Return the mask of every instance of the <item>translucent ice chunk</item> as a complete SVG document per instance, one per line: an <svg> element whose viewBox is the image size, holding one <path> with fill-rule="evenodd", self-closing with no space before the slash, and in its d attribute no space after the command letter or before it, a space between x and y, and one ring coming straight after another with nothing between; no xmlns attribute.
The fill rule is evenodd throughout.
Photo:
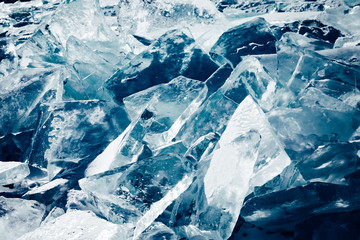
<svg viewBox="0 0 360 240"><path fill-rule="evenodd" d="M226 97L219 90L212 95L197 109L189 116L185 120L182 126L176 130L172 129L168 132L172 132L174 141L181 140L186 147L190 147L201 137L210 133L216 133L220 134L224 131L227 124L231 116L237 107L237 103ZM242 91L238 91L238 98L244 97Z"/></svg>
<svg viewBox="0 0 360 240"><path fill-rule="evenodd" d="M205 96L205 98L199 98L199 101L189 107L179 119L181 120L169 130L169 139L173 141L181 140L185 147L190 147L200 138L210 133L221 135L225 129L228 122L238 105L240 103L248 96L248 92L244 84L239 80L238 73L233 71L229 77L224 81L224 79L220 78L221 82L214 85L212 78L217 79L216 72L206 83L210 88L211 94L220 85L224 82L223 85L215 92L209 96ZM230 72L229 66L225 65L225 70ZM222 71L220 67L219 71Z"/></svg>
<svg viewBox="0 0 360 240"><path fill-rule="evenodd" d="M64 86L65 94L69 97L76 99L106 99L105 93L101 89L103 84L117 69L116 65L96 52L78 39L72 36L70 36L66 44L66 48L65 57L72 70L72 74L67 80Z"/></svg>
<svg viewBox="0 0 360 240"><path fill-rule="evenodd" d="M29 161L32 165L47 167L51 178L55 176L62 168L69 170L77 166L82 161L91 160L104 149L107 144L116 138L117 134L121 133L128 123L127 115L122 107L117 107L102 101L92 100L94 101L83 101L63 102L52 105L44 105L43 114L44 121L39 127L36 132ZM70 163L75 163L72 167Z"/></svg>
<svg viewBox="0 0 360 240"><path fill-rule="evenodd" d="M129 228L127 233L137 238L166 208L169 205L191 184L192 178L189 173L192 167L189 161L183 158L173 154L166 154L150 158L139 160L131 165L126 166L86 178L80 181L80 185L82 189L95 198L94 202L103 215L110 221L122 224L134 226L136 230Z"/></svg>
<svg viewBox="0 0 360 240"><path fill-rule="evenodd" d="M334 48L338 48L349 47L358 46L358 45L360 42L360 36L346 36L348 37L344 37L338 38L334 45Z"/></svg>
<svg viewBox="0 0 360 240"><path fill-rule="evenodd" d="M259 104L263 109L268 111L275 106L283 102L287 102L290 97L291 100L292 94L289 92L285 93L285 90L281 90L281 86L277 81L270 77L267 71L255 57L248 56L243 58L242 62L239 63L233 72L237 77L246 87L249 93Z"/></svg>
<svg viewBox="0 0 360 240"><path fill-rule="evenodd" d="M340 62L349 66L353 66L360 67L360 47L358 46L348 46L350 47L345 47L337 48L329 50L318 51L318 53L334 61Z"/></svg>
<svg viewBox="0 0 360 240"><path fill-rule="evenodd" d="M224 133L219 141L220 148L215 150L208 170L204 179L204 186L206 198L209 205L223 210L222 218L228 217L225 227L221 222L225 222L225 219L220 222L220 236L225 239L230 236L232 230L235 225L243 201L249 187L249 180L253 171L254 165L257 157L260 135L255 132L251 132L242 136L236 134L237 138L225 130ZM227 129L231 129L231 120ZM241 145L245 148L240 148Z"/></svg>
<svg viewBox="0 0 360 240"><path fill-rule="evenodd" d="M62 197L67 188L68 179L56 179L54 180L39 187L37 187L32 189L23 196L23 198L37 201L43 203L47 205L54 202Z"/></svg>
<svg viewBox="0 0 360 240"><path fill-rule="evenodd" d="M197 100L199 94L205 97L207 90L205 84L199 81L188 79L184 77L178 77L167 84L159 85L132 95L124 99L125 106L129 114L133 121L120 136L111 143L90 165L87 170L87 176L128 164L132 161L136 161L137 158L143 158L147 150L148 152L147 157L151 156L153 151L171 142L167 133L174 125L178 124L178 119L191 103Z"/></svg>
<svg viewBox="0 0 360 240"><path fill-rule="evenodd" d="M282 41L288 43L286 44L290 44L298 46L304 49L315 51L327 49L331 49L333 45L329 43L321 40L317 40L309 38L299 34L291 32L289 32L282 35Z"/></svg>
<svg viewBox="0 0 360 240"><path fill-rule="evenodd" d="M12 81L0 82L0 99L1 103L0 108L0 134L2 135L8 133L20 132L26 130L33 130L36 126L38 119L39 107L41 103L54 101L61 96L62 93L59 85L62 74L61 69L36 69L38 70L20 71L9 76Z"/></svg>
<svg viewBox="0 0 360 240"><path fill-rule="evenodd" d="M358 6L357 6L351 9L348 9L348 7L344 7L327 9L324 13L319 16L319 20L323 22L333 26L340 30L342 32L351 35L355 35L353 36L359 35L360 31L360 24L357 20L360 16L360 7Z"/></svg>
<svg viewBox="0 0 360 240"><path fill-rule="evenodd" d="M338 81L357 88L357 84L355 83L355 79L360 77L360 73L359 69L339 63L336 61L332 61L325 57L317 53L312 52L284 42L286 38L282 38L278 46L278 76L281 83L289 88L296 94L298 94L310 83L329 79Z"/></svg>
<svg viewBox="0 0 360 240"><path fill-rule="evenodd" d="M8 37L12 39L17 47L27 41L37 29L42 22L50 15L54 13L60 4L61 0L53 0L44 2L37 0L35 1L29 2L11 1L16 3L8 4L3 1L1 3L1 18L2 24L0 27L0 32L2 32L2 37Z"/></svg>
<svg viewBox="0 0 360 240"><path fill-rule="evenodd" d="M27 176L31 173L30 172L28 165L26 163L14 162L0 162L0 185L5 185L15 183L22 180Z"/></svg>
<svg viewBox="0 0 360 240"><path fill-rule="evenodd" d="M53 36L62 46L66 46L66 42L71 35L81 40L90 41L88 42L95 41L111 42L116 36L112 31L104 22L103 17L98 10L97 2L92 0L88 1L80 0L82 1L72 1L64 5L55 13L47 27L48 31L50 31Z"/></svg>
<svg viewBox="0 0 360 240"><path fill-rule="evenodd" d="M260 186L277 175L290 163L290 159L282 148L264 114L258 105L257 105L249 95L241 103L234 113L227 126L218 143L218 149L215 149L207 172L204 179L205 192L209 206L213 206L218 208L223 209L231 215L231 225L228 221L225 232L220 232L222 237L229 237L233 227L234 227L243 201L247 193L252 190L254 186Z"/></svg>
<svg viewBox="0 0 360 240"><path fill-rule="evenodd" d="M33 230L39 226L42 220L43 216L45 212L45 206L35 201L30 200L26 200L15 198L11 198L11 199L0 196L0 207L1 211L0 218L0 233L3 238L9 240L14 240L19 238L24 234Z"/></svg>
<svg viewBox="0 0 360 240"><path fill-rule="evenodd" d="M263 185L259 187L255 187L253 193L247 196L247 199L252 197L253 196L258 196L270 193L288 189L304 185L308 183L303 177L300 172L295 163L292 162L289 166L285 167L281 173L272 179L267 182Z"/></svg>
<svg viewBox="0 0 360 240"><path fill-rule="evenodd" d="M139 91L144 90L155 85L168 82L174 78L182 75L189 78L204 81L219 67L211 61L209 56L196 47L194 40L179 30L174 30L168 32L160 37L157 41L150 45L148 50L143 52L137 56L127 65L121 68L106 82L106 88L113 92L115 99L121 103L123 98Z"/></svg>
<svg viewBox="0 0 360 240"><path fill-rule="evenodd" d="M208 89L208 91L207 95L209 96L213 93L217 91L225 82L231 74L233 70L233 69L230 64L224 64L224 65L220 67L217 71L206 80L206 82L205 82Z"/></svg>
<svg viewBox="0 0 360 240"><path fill-rule="evenodd" d="M275 43L275 38L271 31L267 22L262 18L257 18L229 30L223 34L212 48L210 52L211 56L218 62L223 63L230 61L234 67L241 61L241 56L251 55L258 54L270 54L276 52Z"/></svg>
<svg viewBox="0 0 360 240"><path fill-rule="evenodd" d="M167 117L170 122L170 126L193 100L196 98L200 91L204 88L205 84L199 81L193 80L183 77L177 77L169 82L168 84L163 84L152 87L124 98L125 107L131 120L134 120L140 116L144 111L147 108L157 116L159 122L162 122L161 119Z"/></svg>
<svg viewBox="0 0 360 240"><path fill-rule="evenodd" d="M293 228L295 224L300 222L313 215L314 213L319 214L337 211L350 211L359 207L359 194L358 196L359 189L355 186L340 185L325 183L311 183L307 185L267 194L249 199L244 205L241 211L241 216L247 221L259 227L264 227L270 230L285 230Z"/></svg>
<svg viewBox="0 0 360 240"><path fill-rule="evenodd" d="M344 182L344 176L353 172L360 168L358 152L360 148L360 144L356 142L351 143L344 142L340 143L332 143L318 147L311 155L307 157L302 161L297 164L297 167L300 171L304 179L314 182L315 181L321 182L336 183L340 184Z"/></svg>
<svg viewBox="0 0 360 240"><path fill-rule="evenodd" d="M77 239L81 240L96 239L110 240L115 238L120 240L126 239L124 236L118 235L118 229L117 225L109 222L96 216L92 213L88 211L70 211L44 224L40 227L20 237L19 240L32 240L46 238L50 238L55 240L68 239Z"/></svg>
<svg viewBox="0 0 360 240"><path fill-rule="evenodd" d="M312 107L300 107L298 108L280 108L269 113L268 117L269 121L276 131L281 140L286 146L287 149L295 151L294 153L300 153L303 151L314 149L318 146L331 141L347 141L359 126L355 119L359 118L357 110L354 110L343 112ZM324 124L325 121L328 124Z"/></svg>

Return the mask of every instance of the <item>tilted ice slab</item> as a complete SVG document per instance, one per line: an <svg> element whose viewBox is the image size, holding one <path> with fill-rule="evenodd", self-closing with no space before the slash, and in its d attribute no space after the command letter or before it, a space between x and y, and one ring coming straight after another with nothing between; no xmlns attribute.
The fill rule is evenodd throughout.
<svg viewBox="0 0 360 240"><path fill-rule="evenodd" d="M90 196L95 200L93 202L104 217L113 222L120 224L123 228L123 236L136 238L177 198L189 187L193 179L191 173L192 167L190 161L175 154L165 154L154 157L147 158L126 166L85 178L79 181L80 187Z"/></svg>
<svg viewBox="0 0 360 240"><path fill-rule="evenodd" d="M154 108L156 115L165 116L169 115L171 122L174 122L177 118L204 87L204 83L184 77L180 76L172 80L166 84L161 84L136 93L124 98L124 104L129 116L131 120L135 120L137 118L142 114L145 109L149 107Z"/></svg>
<svg viewBox="0 0 360 240"><path fill-rule="evenodd" d="M27 199L36 200L39 202L46 204L50 204L55 201L62 197L62 196L67 189L67 185L68 181L67 179L60 179L60 178L54 180L39 187L35 188L32 189L23 196L23 198Z"/></svg>
<svg viewBox="0 0 360 240"><path fill-rule="evenodd" d="M227 230L220 234L224 238L229 237L238 217L243 200L249 191L252 191L253 187L262 185L280 173L290 162L290 160L273 132L269 123L265 115L260 108L249 95L243 100L234 113L218 143L218 148L214 152L207 172L204 179L205 193L209 206L213 206L222 209L231 215L231 222L226 222L223 228Z"/></svg>
<svg viewBox="0 0 360 240"><path fill-rule="evenodd" d="M14 183L22 180L31 173L30 172L28 165L29 164L17 162L0 162L0 185L4 185Z"/></svg>
<svg viewBox="0 0 360 240"><path fill-rule="evenodd" d="M3 80L0 78L0 99L1 103L0 108L0 134L14 133L29 130L36 128L39 109L40 104L53 102L61 98L62 92L60 84L60 80L62 77L62 68L49 68L45 69L37 68L38 69L18 70Z"/></svg>
<svg viewBox="0 0 360 240"><path fill-rule="evenodd" d="M79 164L88 159L93 160L106 146L110 142L125 129L129 122L123 107L114 106L103 101L93 100L85 101L71 101L42 105L42 120L40 125L34 135L32 147L32 150L29 156L29 162L34 166L46 167L49 172L50 179L57 174L63 169L70 170L77 167L74 163Z"/></svg>
<svg viewBox="0 0 360 240"><path fill-rule="evenodd" d="M114 141L110 143L104 151L91 163L86 171L87 176L93 175L113 168L122 166L136 160L147 147L157 146L162 143L162 133L167 132L182 113L197 97L200 92L207 91L205 84L199 81L186 78L181 76L174 79L167 84L161 84L132 95L124 99L125 106L128 112L130 117L133 121Z"/></svg>

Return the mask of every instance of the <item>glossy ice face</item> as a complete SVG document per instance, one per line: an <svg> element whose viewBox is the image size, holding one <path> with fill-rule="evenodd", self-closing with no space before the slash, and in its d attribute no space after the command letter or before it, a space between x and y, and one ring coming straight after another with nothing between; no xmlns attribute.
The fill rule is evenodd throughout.
<svg viewBox="0 0 360 240"><path fill-rule="evenodd" d="M19 239L74 239L78 240L161 239L353 239L359 238L360 115L359 111L360 51L359 1L337 0L263 0L259 1L229 0L55 0L8 1L0 1L0 238L8 240Z"/></svg>

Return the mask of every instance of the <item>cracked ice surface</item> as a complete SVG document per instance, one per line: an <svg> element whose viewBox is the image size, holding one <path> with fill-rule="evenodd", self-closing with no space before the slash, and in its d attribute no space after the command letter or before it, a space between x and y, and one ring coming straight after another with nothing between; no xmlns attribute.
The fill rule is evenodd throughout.
<svg viewBox="0 0 360 240"><path fill-rule="evenodd" d="M150 0L61 0L41 1L2 0L0 7L0 237L7 239L244 239L359 239L360 120L359 105L360 53L360 1L340 0L266 0L256 1L234 0Z"/></svg>

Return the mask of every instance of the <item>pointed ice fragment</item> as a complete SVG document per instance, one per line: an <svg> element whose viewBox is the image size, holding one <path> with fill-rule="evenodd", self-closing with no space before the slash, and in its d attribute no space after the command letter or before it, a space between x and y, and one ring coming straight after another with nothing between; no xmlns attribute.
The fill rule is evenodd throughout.
<svg viewBox="0 0 360 240"><path fill-rule="evenodd" d="M303 177L298 169L294 163L292 162L290 165L283 169L283 171L278 175L261 186L255 188L253 193L247 196L247 199L251 198L254 196L258 196L270 193L288 189L293 188L299 186L305 185L307 182ZM246 199L245 202L247 201Z"/></svg>
<svg viewBox="0 0 360 240"><path fill-rule="evenodd" d="M233 69L232 68L230 64L225 64L219 68L216 72L207 79L205 83L208 88L208 96L217 91L225 82L231 74Z"/></svg>
<svg viewBox="0 0 360 240"><path fill-rule="evenodd" d="M219 229L220 235L224 240L229 237L234 227L244 199L249 187L249 180L251 177L256 159L257 158L260 136L257 132L250 132L240 135L234 132L234 136L226 130L219 141L219 149L215 149L207 172L204 179L204 186L206 198L209 206L216 208L222 211ZM227 129L231 130L231 119Z"/></svg>
<svg viewBox="0 0 360 240"><path fill-rule="evenodd" d="M68 180L66 179L56 179L39 187L37 187L32 189L23 196L24 199L36 200L37 201L47 205L52 203L61 198L67 189Z"/></svg>
<svg viewBox="0 0 360 240"><path fill-rule="evenodd" d="M196 80L191 80L181 76L174 79L167 84L158 85L125 98L124 101L125 107L133 121L120 136L116 139L91 163L86 172L87 176L109 170L129 163L145 156L150 157L155 150L171 142L168 138L167 132L170 128L175 128L178 124L180 115L186 110L188 106L198 99L198 95L205 96L208 91L204 83Z"/></svg>
<svg viewBox="0 0 360 240"><path fill-rule="evenodd" d="M226 238L230 236L232 229L235 225L243 201L247 193L252 190L254 186L260 186L280 173L291 161L283 149L272 130L270 125L267 120L265 114L249 95L241 103L234 113L227 126L218 143L218 148L214 150L210 165L204 179L205 192L209 206L216 207L223 210L232 216L230 222L226 222L227 226L220 226L220 233L222 237Z"/></svg>
<svg viewBox="0 0 360 240"><path fill-rule="evenodd" d="M233 72L241 82L245 85L248 92L257 102L264 110L268 111L277 105L281 105L288 102L292 98L292 94L281 86L278 82L269 75L268 72L255 57L249 56L243 58L243 61L239 63Z"/></svg>

